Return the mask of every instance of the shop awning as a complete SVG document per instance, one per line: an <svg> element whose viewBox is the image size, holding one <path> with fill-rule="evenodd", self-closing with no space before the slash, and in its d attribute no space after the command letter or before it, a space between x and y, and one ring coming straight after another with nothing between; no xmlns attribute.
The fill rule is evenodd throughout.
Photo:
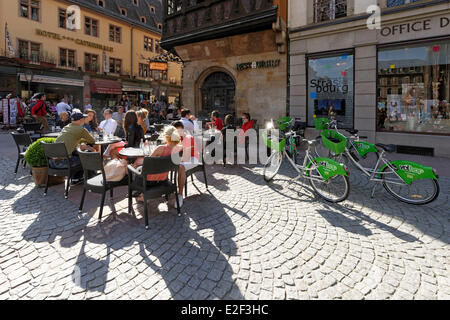
<svg viewBox="0 0 450 320"><path fill-rule="evenodd" d="M84 87L84 81L79 79L64 78L60 77L56 77L40 75L33 75L32 82L33 83L43 83L54 84L71 86L75 86ZM19 74L20 78L20 81L22 81L26 82L27 80L25 76L25 74L21 73Z"/></svg>
<svg viewBox="0 0 450 320"><path fill-rule="evenodd" d="M116 81L100 79L91 79L90 84L92 93L109 94L116 94L121 95L122 93L122 86L120 82Z"/></svg>
<svg viewBox="0 0 450 320"><path fill-rule="evenodd" d="M122 86L122 91L127 92L151 92L154 90L150 87L148 87L138 86L133 84L129 84L123 83Z"/></svg>

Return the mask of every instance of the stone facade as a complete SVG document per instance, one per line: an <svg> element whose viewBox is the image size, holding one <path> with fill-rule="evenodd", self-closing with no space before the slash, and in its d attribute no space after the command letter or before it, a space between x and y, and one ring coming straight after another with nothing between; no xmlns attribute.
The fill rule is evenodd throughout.
<svg viewBox="0 0 450 320"><path fill-rule="evenodd" d="M235 83L235 110L237 118L244 112L249 112L253 118L257 120L260 126L266 121L284 116L286 112L286 75L287 65L286 54L278 53L274 31L267 30L189 44L175 47L177 52L185 63L183 83L183 104L197 113L202 110L201 93L200 89L206 77L214 72L223 72L231 76ZM276 66L270 66L238 70L238 64L255 62L277 60Z"/></svg>

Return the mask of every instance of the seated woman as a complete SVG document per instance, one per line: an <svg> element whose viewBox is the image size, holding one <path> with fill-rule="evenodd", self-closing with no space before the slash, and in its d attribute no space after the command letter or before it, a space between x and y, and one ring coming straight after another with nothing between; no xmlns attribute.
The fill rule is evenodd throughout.
<svg viewBox="0 0 450 320"><path fill-rule="evenodd" d="M227 155L226 151L227 145L226 134L227 130L232 130L234 135L236 128L233 123L234 123L234 120L233 115L229 114L225 117L225 125L221 131L222 136L223 152L223 161L224 167L226 164L226 155ZM234 138L234 149L233 153L237 151L236 149L237 147L236 138Z"/></svg>
<svg viewBox="0 0 450 320"><path fill-rule="evenodd" d="M91 109L86 109L84 113L88 115L88 116L85 120L85 124L84 122L83 127L91 133L94 132L98 131L98 124L97 120L96 111L95 111Z"/></svg>
<svg viewBox="0 0 450 320"><path fill-rule="evenodd" d="M60 113L59 117L60 119L56 122L56 126L58 126L62 129L63 128L69 124L71 123L71 121L67 112L64 111Z"/></svg>
<svg viewBox="0 0 450 320"><path fill-rule="evenodd" d="M174 153L180 152L182 150L182 146L179 145L181 138L176 128L172 126L169 126L165 128L164 134L166 141L166 145L161 145L156 148L151 155L151 157L163 157L168 156ZM169 172L159 174L149 175L147 177L148 184L152 185L156 185L165 182L168 178ZM134 162L133 167L137 168L143 165L144 157L136 158L135 164ZM143 195L141 194L137 200L143 202ZM182 204L180 202L180 207Z"/></svg>
<svg viewBox="0 0 450 320"><path fill-rule="evenodd" d="M150 125L147 125L148 118L147 120L148 115L148 111L144 109L140 109L140 110L136 112L136 113L138 120L138 124L142 127L144 134L146 133L149 126Z"/></svg>
<svg viewBox="0 0 450 320"><path fill-rule="evenodd" d="M138 118L134 110L129 110L125 115L123 126L123 130L116 130L115 135L120 136L123 132L123 137L126 141L125 140L125 147L138 148L140 147L140 143L144 138L144 133L142 127L138 123ZM124 147L124 143L119 143L108 146L108 147L103 157L108 156L113 159L121 158L119 151Z"/></svg>
<svg viewBox="0 0 450 320"><path fill-rule="evenodd" d="M199 165L200 165L200 153L194 138L188 131L184 130L184 126L182 121L175 121L171 124L178 130L178 133L181 137L181 145L183 148L183 154L180 165L178 173L178 187L179 189L178 198L180 206L181 207L183 203L183 192L184 186L186 182L186 171L190 170Z"/></svg>
<svg viewBox="0 0 450 320"><path fill-rule="evenodd" d="M144 138L145 134L142 128L139 124L137 113L133 110L129 110L125 116L123 128L124 128L126 141L128 142L127 147L139 148L141 140L145 139Z"/></svg>

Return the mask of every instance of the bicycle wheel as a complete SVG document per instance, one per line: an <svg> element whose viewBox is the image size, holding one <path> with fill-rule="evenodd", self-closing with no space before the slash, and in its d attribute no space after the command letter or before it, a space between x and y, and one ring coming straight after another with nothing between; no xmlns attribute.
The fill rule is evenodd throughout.
<svg viewBox="0 0 450 320"><path fill-rule="evenodd" d="M280 152L274 152L269 158L264 166L264 180L267 182L271 181L275 176L278 172L281 166L283 158L283 154Z"/></svg>
<svg viewBox="0 0 450 320"><path fill-rule="evenodd" d="M409 204L418 205L422 205L427 204L435 200L439 196L440 190L439 184L437 180L431 179L423 179L414 181L409 185L404 184L400 185L398 184L403 182L403 180L393 173L392 169L386 166L383 170L384 173L390 170L393 174L383 174L383 187L393 196L397 199L401 201Z"/></svg>
<svg viewBox="0 0 450 320"><path fill-rule="evenodd" d="M325 200L329 202L337 203L346 200L348 196L350 191L350 187L349 180L347 176L338 175L326 181L318 181L310 178L310 184L317 194ZM311 171L311 177L321 177L320 173L316 169Z"/></svg>

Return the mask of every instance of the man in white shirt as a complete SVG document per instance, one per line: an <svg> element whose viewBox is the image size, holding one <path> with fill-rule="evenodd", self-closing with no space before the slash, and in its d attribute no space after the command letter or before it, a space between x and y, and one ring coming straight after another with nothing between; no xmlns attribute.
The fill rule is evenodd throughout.
<svg viewBox="0 0 450 320"><path fill-rule="evenodd" d="M183 124L185 132L189 132L190 135L194 136L194 124L192 120L191 119L191 113L189 109L183 109L181 112L181 120Z"/></svg>
<svg viewBox="0 0 450 320"><path fill-rule="evenodd" d="M62 112L71 112L72 110L72 109L66 102L64 97L63 99L61 99L60 103L57 104L56 108L58 115L58 117L61 113Z"/></svg>
<svg viewBox="0 0 450 320"><path fill-rule="evenodd" d="M100 123L99 127L104 134L114 134L116 130L117 126L117 122L113 119L112 118L112 114L113 114L111 109L106 109L103 114L105 119Z"/></svg>

